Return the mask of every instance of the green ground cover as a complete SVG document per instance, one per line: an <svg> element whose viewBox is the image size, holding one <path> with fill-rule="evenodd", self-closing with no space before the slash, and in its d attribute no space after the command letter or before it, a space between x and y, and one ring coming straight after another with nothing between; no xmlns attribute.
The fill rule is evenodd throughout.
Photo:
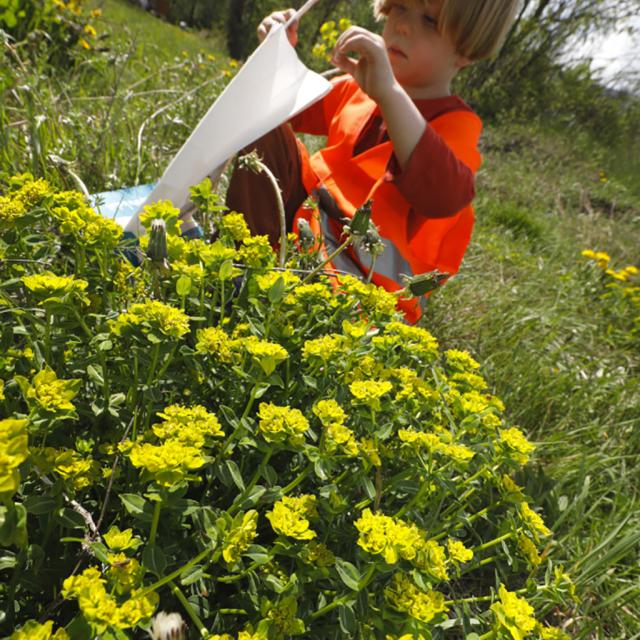
<svg viewBox="0 0 640 640"><path fill-rule="evenodd" d="M505 401L509 420L519 425L538 445L539 457L518 479L543 510L555 537L547 553L573 577L581 602L556 607L549 615L574 638L640 638L640 513L637 494L640 475L640 339L632 324L638 308L610 296L609 280L581 252L586 249L607 252L615 269L640 262L640 183L630 163L621 166L613 149L577 131L555 131L540 123L487 125L483 138L484 165L478 178L475 235L459 275L431 298L425 323L444 347L467 348L483 365L482 372L494 393ZM155 19L121 0L96 1L105 14L96 23L102 53L88 54L73 68L51 76L16 50L15 83L0 103L0 171L9 174L30 170L59 186L75 187L74 173L93 191L155 180L233 71L218 39L206 39Z"/></svg>

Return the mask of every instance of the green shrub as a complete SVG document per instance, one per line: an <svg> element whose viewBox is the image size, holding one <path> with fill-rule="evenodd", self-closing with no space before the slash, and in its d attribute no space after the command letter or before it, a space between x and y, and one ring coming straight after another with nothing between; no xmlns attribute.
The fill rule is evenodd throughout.
<svg viewBox="0 0 640 640"><path fill-rule="evenodd" d="M186 242L177 234L176 211L166 202L149 208L143 222L154 230L143 265L136 269L117 255L122 233L116 224L95 214L76 192L54 192L45 182L26 175L12 178L0 199L0 266L2 329L0 453L0 552L2 629L20 639L30 632L59 638L124 638L137 629L148 629L153 613L180 608L201 635L216 638L405 638L459 637L474 632L485 637L566 637L543 624L573 593L569 577L550 562L550 531L511 476L526 464L534 448L519 429L504 422L502 402L490 393L471 355L452 349L443 353L428 330L403 324L395 309L397 296L354 279L299 270L314 257L296 249L294 237L288 238L287 269L279 270L266 237L251 237L240 213L221 211L212 193L201 186L192 194L214 219L220 235L214 243Z"/></svg>

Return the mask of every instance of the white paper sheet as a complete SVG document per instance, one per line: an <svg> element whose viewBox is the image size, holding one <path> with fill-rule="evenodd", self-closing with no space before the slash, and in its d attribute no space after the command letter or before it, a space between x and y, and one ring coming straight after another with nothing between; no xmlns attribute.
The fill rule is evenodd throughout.
<svg viewBox="0 0 640 640"><path fill-rule="evenodd" d="M289 119L328 93L332 86L325 78L307 68L300 60L288 40L285 27L281 26L272 30L217 99L174 158L157 184L138 212L127 224L126 229L139 235L145 232L139 222L139 214L147 204L166 199L170 200L180 209L188 202L189 187L200 182L215 169L220 172L226 161L252 142Z"/></svg>

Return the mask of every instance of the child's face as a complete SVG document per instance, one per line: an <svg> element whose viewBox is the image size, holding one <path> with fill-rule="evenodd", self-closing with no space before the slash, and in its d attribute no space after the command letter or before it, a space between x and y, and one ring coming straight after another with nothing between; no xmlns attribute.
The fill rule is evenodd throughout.
<svg viewBox="0 0 640 640"><path fill-rule="evenodd" d="M420 0L392 0L389 5L389 11L384 26L383 35L392 68L397 81L414 97L428 97L433 93L449 92L449 83L456 73L467 61L456 53L454 45L447 36L438 32L437 20L442 0L434 0L423 4Z"/></svg>

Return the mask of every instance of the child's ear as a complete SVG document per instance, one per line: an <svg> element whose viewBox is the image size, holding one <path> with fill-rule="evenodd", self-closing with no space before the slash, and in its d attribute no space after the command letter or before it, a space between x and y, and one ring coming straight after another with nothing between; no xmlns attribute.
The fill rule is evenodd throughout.
<svg viewBox="0 0 640 640"><path fill-rule="evenodd" d="M454 64L460 70L468 66L473 63L473 60L459 54L457 54L456 57Z"/></svg>

